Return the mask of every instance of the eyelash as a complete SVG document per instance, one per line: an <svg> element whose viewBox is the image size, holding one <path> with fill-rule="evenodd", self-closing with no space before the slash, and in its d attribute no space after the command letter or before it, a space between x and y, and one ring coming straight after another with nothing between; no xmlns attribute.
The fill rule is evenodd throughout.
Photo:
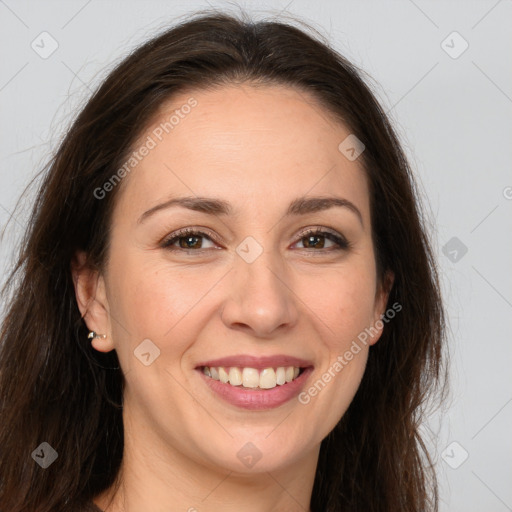
<svg viewBox="0 0 512 512"><path fill-rule="evenodd" d="M162 241L161 247L171 251L183 251L189 253L202 253L205 251L211 250L211 248L201 249L188 249L171 246L181 238L190 237L189 236L206 238L213 242L218 243L215 236L209 231L205 232L189 228L184 229L180 230ZM339 246L318 250L305 248L301 250L309 250L315 252L329 252L334 251L347 250L351 248L351 243L343 236L326 230L322 228L314 228L303 232L297 241L298 242L305 238L312 236L323 236L337 244Z"/></svg>

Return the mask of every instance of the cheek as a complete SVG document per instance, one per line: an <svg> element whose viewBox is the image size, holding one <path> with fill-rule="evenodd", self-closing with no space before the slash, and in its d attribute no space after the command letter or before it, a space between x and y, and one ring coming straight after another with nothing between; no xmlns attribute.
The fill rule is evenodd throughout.
<svg viewBox="0 0 512 512"><path fill-rule="evenodd" d="M324 294L316 293L316 307L321 319L322 341L320 352L321 367L317 369L316 377L298 398L310 415L322 417L322 427L312 421L311 435L318 435L315 429L320 428L322 435L326 435L337 423L349 407L358 389L366 367L369 348L369 344L360 341L360 335L365 333L372 324L374 307L375 285L371 272L357 272L353 266L350 272L339 273L331 280L331 284Z"/></svg>
<svg viewBox="0 0 512 512"><path fill-rule="evenodd" d="M312 310L317 311L327 328L327 338L331 347L341 350L363 331L370 326L373 320L375 304L375 289L376 285L371 268L362 268L358 270L355 266L339 272L328 278L329 285L316 292L310 303Z"/></svg>
<svg viewBox="0 0 512 512"><path fill-rule="evenodd" d="M108 301L111 305L112 326L115 334L116 349L125 363L124 368L131 368L134 350L144 339L149 339L160 349L163 362L171 347L173 360L183 353L195 334L194 329L199 330L201 326L197 316L201 310L201 301L211 287L211 283L202 272L183 272L164 263L157 263L147 256L141 257L127 255L117 262L112 261L110 274L111 278L112 298Z"/></svg>
<svg viewBox="0 0 512 512"><path fill-rule="evenodd" d="M199 272L191 271L169 263L156 252L146 252L134 250L123 252L123 256L111 261L111 274L115 292L116 306L121 309L119 312L133 328L133 332L147 336L152 335L158 338L162 337L179 319L184 317L204 294L206 285L203 275Z"/></svg>

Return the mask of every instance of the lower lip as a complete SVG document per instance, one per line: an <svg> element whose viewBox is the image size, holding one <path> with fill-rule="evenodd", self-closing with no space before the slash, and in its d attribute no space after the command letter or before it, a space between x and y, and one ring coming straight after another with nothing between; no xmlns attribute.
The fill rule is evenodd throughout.
<svg viewBox="0 0 512 512"><path fill-rule="evenodd" d="M275 408L287 402L299 394L309 376L313 369L312 367L308 367L294 380L283 385L278 385L273 388L265 390L257 390L240 386L237 387L214 379L205 375L201 369L197 369L208 386L224 400L238 407L250 410L262 410Z"/></svg>

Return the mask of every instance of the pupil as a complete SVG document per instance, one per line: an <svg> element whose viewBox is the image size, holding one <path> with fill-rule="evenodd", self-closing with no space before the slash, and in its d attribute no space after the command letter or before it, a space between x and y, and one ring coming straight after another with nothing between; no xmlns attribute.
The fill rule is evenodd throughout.
<svg viewBox="0 0 512 512"><path fill-rule="evenodd" d="M183 248L191 248L198 244L195 244L192 242L190 245L191 240L197 240L200 238L196 236L188 236L190 237L185 237L181 240L185 240L185 247Z"/></svg>
<svg viewBox="0 0 512 512"><path fill-rule="evenodd" d="M313 236L311 236L307 237L307 245L308 247L312 246L317 247L323 247L323 245L322 243L316 244L314 244L313 240L318 239L323 237L316 235Z"/></svg>

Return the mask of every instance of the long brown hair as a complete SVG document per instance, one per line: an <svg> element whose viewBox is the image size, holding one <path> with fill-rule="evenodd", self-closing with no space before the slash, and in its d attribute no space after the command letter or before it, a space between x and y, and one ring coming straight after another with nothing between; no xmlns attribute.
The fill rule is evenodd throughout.
<svg viewBox="0 0 512 512"><path fill-rule="evenodd" d="M434 469L419 430L429 397L446 387L443 362L444 318L434 258L411 171L391 124L356 67L316 36L285 22L253 21L224 12L200 12L143 44L117 66L94 93L69 130L45 170L16 262L2 292L7 307L0 335L0 510L7 512L76 510L115 482L123 452L122 404L124 379L115 351L104 355L92 349L87 338L88 331L77 306L70 265L76 250L86 251L90 267L103 270L109 247L109 228L118 186L99 201L93 191L103 186L122 165L134 143L165 100L186 89L244 82L289 85L312 93L329 112L348 127L366 147L360 159L370 185L371 219L380 281L390 269L395 277L388 304L400 303L402 311L386 325L380 341L370 348L365 375L349 409L322 443L311 501L312 512L421 512L437 510L438 498ZM58 453L57 461L43 470L30 455L44 441Z"/></svg>

